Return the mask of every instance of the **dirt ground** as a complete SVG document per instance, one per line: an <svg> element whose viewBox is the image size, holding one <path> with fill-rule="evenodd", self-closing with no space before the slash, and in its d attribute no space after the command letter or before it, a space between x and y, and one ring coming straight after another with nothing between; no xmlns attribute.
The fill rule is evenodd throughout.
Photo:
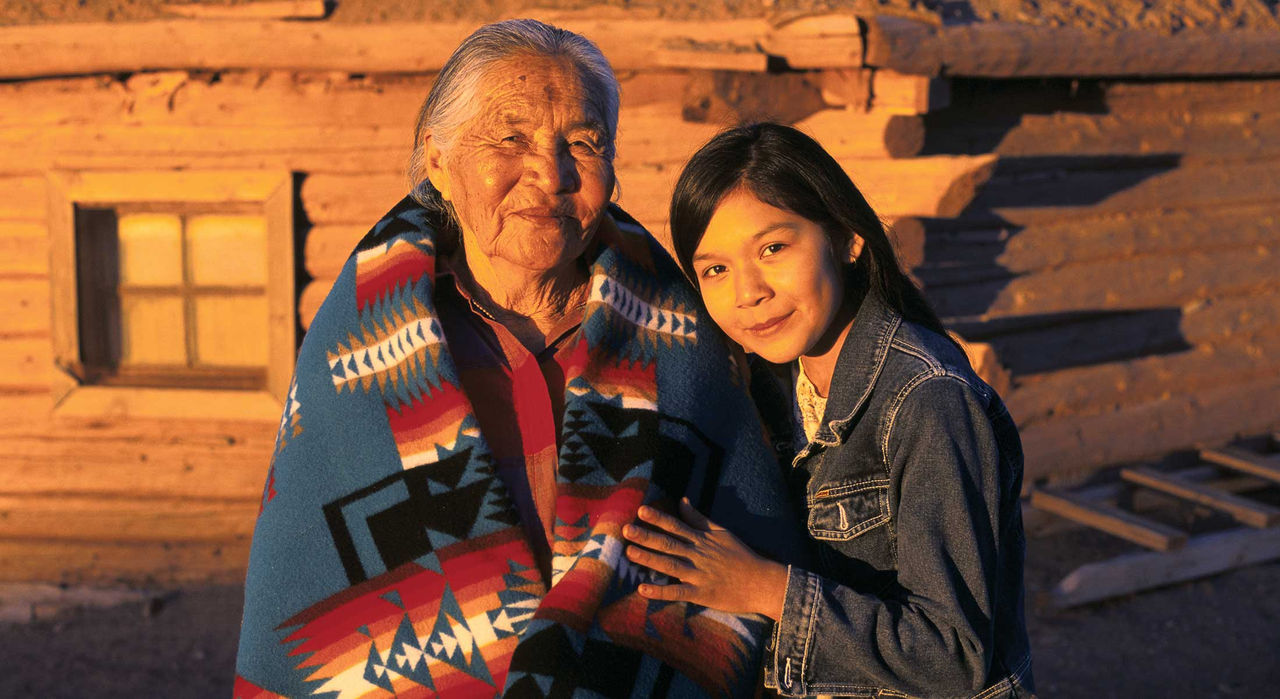
<svg viewBox="0 0 1280 699"><path fill-rule="evenodd" d="M1033 610L1029 619L1038 692L1044 698L1239 697L1274 696L1280 681L1280 580L1280 561L1198 581L1052 614ZM0 697L165 697L226 699L230 694L242 597L239 587L184 588L160 603L68 612L40 622L0 624ZM1028 586L1042 588L1078 564L1116 553L1128 546L1097 532L1075 530L1032 539L1029 544Z"/></svg>
<svg viewBox="0 0 1280 699"><path fill-rule="evenodd" d="M559 11L601 8L675 19L705 19L770 15L779 16L818 11L840 11L867 14L879 12L906 15L937 23L960 23L997 20L1051 26L1067 26L1100 31L1138 28L1167 34L1185 29L1280 29L1279 0L1128 0L896 0L475 0L461 3L454 0L417 0L391 3L380 0L340 0L334 3L328 21L359 23L365 22L479 19L486 20L538 13L550 9ZM162 7L169 4L199 4L222 5L245 4L252 0L73 0L0 0L0 24L21 24L53 22L130 21L171 17Z"/></svg>

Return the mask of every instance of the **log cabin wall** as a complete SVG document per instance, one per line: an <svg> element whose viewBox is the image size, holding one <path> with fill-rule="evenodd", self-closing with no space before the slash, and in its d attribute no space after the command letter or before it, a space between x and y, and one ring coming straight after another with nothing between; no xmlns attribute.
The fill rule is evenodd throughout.
<svg viewBox="0 0 1280 699"><path fill-rule="evenodd" d="M699 27L731 38L691 47L665 34L661 48L641 51L624 37L601 43L618 70L623 98L617 161L621 203L665 242L666 203L682 162L721 126L746 118L773 118L799 125L831 149L894 231L901 255L955 331L970 341L981 372L1001 390L1023 430L1029 479L1058 476L1280 425L1273 246L1279 202L1271 174L1280 131L1268 105L1280 101L1280 82L1262 79L1142 81L941 77L889 57L880 68L862 65L861 24L846 16L765 34L763 54L733 44L758 26ZM109 401L93 416L59 414L67 379L55 365L50 252L50 185L57 173L96 171L285 171L293 176L297 324L305 329L355 242L404 193L412 124L440 61L396 55L366 69L346 64L303 70L277 64L221 68L195 47L189 67L172 68L172 57L134 56L130 61L169 68L105 74L82 66L17 66L0 92L0 351L0 545L0 579L69 582L239 580L278 426L274 420L145 416ZM316 62L357 60L328 46ZM387 37L357 35L355 43L377 45ZM99 40L87 29L75 41Z"/></svg>

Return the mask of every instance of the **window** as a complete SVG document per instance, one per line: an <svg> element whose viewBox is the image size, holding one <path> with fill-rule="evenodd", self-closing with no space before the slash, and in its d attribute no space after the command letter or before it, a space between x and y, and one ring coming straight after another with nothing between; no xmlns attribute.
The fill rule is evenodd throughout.
<svg viewBox="0 0 1280 699"><path fill-rule="evenodd" d="M213 417L276 417L292 370L295 346L291 176L286 173L210 171L193 172L66 173L53 177L51 224L55 356L66 386L58 410L77 414L122 411L132 414Z"/></svg>

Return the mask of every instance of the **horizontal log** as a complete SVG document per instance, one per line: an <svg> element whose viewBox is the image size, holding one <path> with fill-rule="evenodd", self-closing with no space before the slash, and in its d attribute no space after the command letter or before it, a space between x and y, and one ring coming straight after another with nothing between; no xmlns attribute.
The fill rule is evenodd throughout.
<svg viewBox="0 0 1280 699"><path fill-rule="evenodd" d="M939 157L895 159L846 159L840 162L882 217L916 216L949 216L959 212L994 168L994 156ZM404 177L393 175L368 175L350 176L325 174L308 177L303 184L301 197L309 218L316 224L372 224L408 191ZM620 201L630 214L644 221L666 221L672 188L680 170L680 163L660 163L617 168L617 175L621 190Z"/></svg>
<svg viewBox="0 0 1280 699"><path fill-rule="evenodd" d="M335 279L357 244L368 231L368 226L356 225L330 225L313 227L307 234L305 245L305 262L308 273L314 278L322 278Z"/></svg>
<svg viewBox="0 0 1280 699"><path fill-rule="evenodd" d="M0 495L0 539L38 538L48 540L104 541L115 542L148 541L163 542L247 540L252 534L259 506L259 499L218 501L203 499L100 497L66 494L26 496Z"/></svg>
<svg viewBox="0 0 1280 699"><path fill-rule="evenodd" d="M11 426L23 426L31 424L44 424L49 419L54 403L51 391L47 385L32 384L34 385L16 386L0 388L0 420Z"/></svg>
<svg viewBox="0 0 1280 699"><path fill-rule="evenodd" d="M793 125L814 138L837 160L861 158L908 158L919 154L924 145L925 129L923 120L916 116L880 111L865 112L857 109L828 109L819 112Z"/></svg>
<svg viewBox="0 0 1280 699"><path fill-rule="evenodd" d="M47 198L47 181L41 176L0 176L0 220L34 222L43 222L47 217L49 204ZM21 169L26 170L32 166L28 165Z"/></svg>
<svg viewBox="0 0 1280 699"><path fill-rule="evenodd" d="M925 75L913 75L898 73L891 70L873 70L870 89L871 93L870 103L873 109L890 113L914 115L931 113L948 107L950 103L950 81L944 78L936 78Z"/></svg>
<svg viewBox="0 0 1280 699"><path fill-rule="evenodd" d="M1243 105L1234 111L1198 112L1166 103L1132 114L1092 114L1060 111L1049 114L1002 114L995 118L983 118L980 113L990 113L990 106L980 110L953 110L930 120L926 146L927 152L969 154L991 152L1009 156L1070 155L1142 155L1175 153L1196 154L1221 158L1231 157L1248 158L1280 152L1280 116Z"/></svg>
<svg viewBox="0 0 1280 699"><path fill-rule="evenodd" d="M194 3L176 4L170 3L161 5L160 9L165 13L184 17L204 19L318 19L326 17L325 0L256 0L246 4L198 4Z"/></svg>
<svg viewBox="0 0 1280 699"><path fill-rule="evenodd" d="M0 279L0 318L4 319L3 329L6 334L21 333L48 332L51 320L49 282L45 279Z"/></svg>
<svg viewBox="0 0 1280 699"><path fill-rule="evenodd" d="M397 73L438 71L456 46L478 26L477 22L427 23L317 24L290 22L218 20L163 20L125 23L16 26L0 29L0 54L7 56L0 78L24 78L171 69L267 69ZM584 15L565 15L552 20L595 41L617 71L687 64L702 67L708 54L741 53L748 62L750 54L763 55L756 46L772 30L764 20L676 21L660 19L594 19ZM857 56L850 56L851 65L856 65ZM430 37L430 42L413 38Z"/></svg>
<svg viewBox="0 0 1280 699"><path fill-rule="evenodd" d="M1019 228L964 230L948 230L949 221L897 222L923 231L922 261L927 266L918 273L938 285L1021 274L1069 264L1087 264L1107 260L1131 260L1145 255L1218 251L1235 247L1270 246L1280 240L1280 200L1263 204L1205 209L1148 212L1144 214L1083 221L1050 221Z"/></svg>
<svg viewBox="0 0 1280 699"><path fill-rule="evenodd" d="M1219 295L1245 294L1268 286L1275 279L1276 255L1268 245L1255 247L1142 256L1131 260L1105 260L1042 270L1019 276L925 287L926 293L941 315L990 317L1106 310L1128 310L1183 306L1189 303Z"/></svg>
<svg viewBox="0 0 1280 699"><path fill-rule="evenodd" d="M860 65L863 51L861 31L857 18L849 14L833 14L802 17L782 23L774 28L762 38L761 45L766 53L784 58L790 68L797 69L843 68Z"/></svg>
<svg viewBox="0 0 1280 699"><path fill-rule="evenodd" d="M308 327L318 310L332 288L335 278L317 278L307 285L299 295L298 306L298 319L305 331Z"/></svg>
<svg viewBox="0 0 1280 699"><path fill-rule="evenodd" d="M1237 162L1214 162L1185 157L1155 156L1113 159L1040 157L1004 159L963 212L964 224L971 228L1023 226L1049 222L1166 210L1252 205L1280 200L1280 180L1272 176L1278 161L1266 159Z"/></svg>
<svg viewBox="0 0 1280 699"><path fill-rule="evenodd" d="M1259 337L1249 337L1202 346L1171 354L1159 354L1089 366L1081 366L1019 377L1017 387L1005 396L1010 410L1023 426L1073 415L1090 414L1159 399L1163 396L1226 386L1238 386L1280 375L1280 325ZM1061 362L1070 362L1078 351L1068 346L1060 352L1066 355ZM1045 341L1024 342L1033 351L1051 344ZM998 347L1006 349L1021 339L1016 335L1008 343L997 342ZM1006 365L1015 360L1008 351L1003 355L996 353Z"/></svg>
<svg viewBox="0 0 1280 699"><path fill-rule="evenodd" d="M1280 379L1273 376L1239 385L1209 387L1192 393L1174 394L1147 402L1085 416L1070 416L1020 428L1025 455L1025 477L1029 483L1061 472L1077 472L1106 465L1157 458L1172 451L1231 440L1240 434L1254 434L1277 429L1279 421L1273 406L1280 404Z"/></svg>
<svg viewBox="0 0 1280 699"><path fill-rule="evenodd" d="M1068 491L1036 489L1031 494L1031 505L1037 509L1044 510L1157 551L1169 551L1178 549L1186 544L1188 537L1186 533L1111 505L1079 497Z"/></svg>
<svg viewBox="0 0 1280 699"><path fill-rule="evenodd" d="M286 169L311 172L403 172L411 150L410 124L406 123L402 129L392 130L379 127L244 127L125 125L86 125L0 129L0 169L175 169Z"/></svg>
<svg viewBox="0 0 1280 699"><path fill-rule="evenodd" d="M1067 26L1046 26L990 21L937 27L899 17L872 17L867 24L865 64L912 74L935 75L942 71L954 76L1006 77L1206 76L1215 75L1274 74L1280 72L1280 35L1262 31L1210 31L1190 29L1169 35L1137 30L1098 32Z"/></svg>
<svg viewBox="0 0 1280 699"><path fill-rule="evenodd" d="M1135 81L1110 82L1105 89L1105 110L1117 114L1139 114L1176 108L1197 115L1214 112L1230 112L1273 111L1280 102L1280 80L1273 77L1259 77L1248 79Z"/></svg>
<svg viewBox="0 0 1280 699"><path fill-rule="evenodd" d="M0 335L0 386L30 386L47 384L51 376L53 361L52 344L46 333L34 333L12 336Z"/></svg>
<svg viewBox="0 0 1280 699"><path fill-rule="evenodd" d="M243 581L249 553L249 540L200 542L103 542L33 539L0 539L0 582L41 582L72 585L101 583L147 585L162 585L184 583L239 583Z"/></svg>
<svg viewBox="0 0 1280 699"><path fill-rule="evenodd" d="M1066 608L1216 574L1228 570L1280 558L1280 528L1259 530L1232 530L1193 537L1185 546L1174 552L1138 552L1086 564L1074 570L1061 580L1047 595L1044 601L1048 607L1058 609Z"/></svg>
<svg viewBox="0 0 1280 699"><path fill-rule="evenodd" d="M48 234L46 226L40 223L0 220L0 277L11 276L38 276L47 275L49 271L49 257Z"/></svg>
<svg viewBox="0 0 1280 699"><path fill-rule="evenodd" d="M1195 503L1227 514L1240 523L1257 528L1269 527L1280 522L1280 509L1230 493L1183 479L1173 474L1145 467L1128 467L1121 470L1121 476L1127 482L1171 495L1179 499Z"/></svg>

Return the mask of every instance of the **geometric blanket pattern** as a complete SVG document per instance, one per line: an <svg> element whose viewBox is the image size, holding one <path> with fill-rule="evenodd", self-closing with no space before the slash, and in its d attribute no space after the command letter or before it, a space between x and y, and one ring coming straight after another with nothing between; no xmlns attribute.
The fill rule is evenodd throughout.
<svg viewBox="0 0 1280 699"><path fill-rule="evenodd" d="M668 256L639 225L614 206L600 229L583 323L570 342L558 463L550 584L542 580L517 515L460 383L431 298L442 217L406 198L365 237L312 323L299 358L289 409L307 405L306 430L282 429L251 552L236 690L238 696L739 696L753 693L767 624L760 617L731 615L688 604L649 601L636 594L639 583L659 577L626 561L621 531L643 503L668 508L682 495L727 524L752 522L766 526L739 532L752 543L785 558L790 541L780 476L720 335L700 322L699 304Z"/></svg>

